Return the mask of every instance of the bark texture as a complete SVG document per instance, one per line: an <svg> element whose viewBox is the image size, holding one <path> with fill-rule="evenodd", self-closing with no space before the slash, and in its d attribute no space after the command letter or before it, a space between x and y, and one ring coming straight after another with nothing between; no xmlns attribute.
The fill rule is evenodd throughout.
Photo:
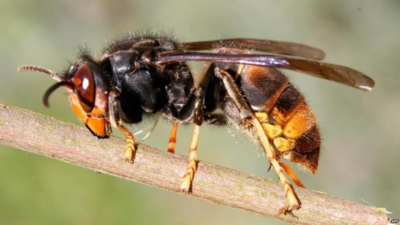
<svg viewBox="0 0 400 225"><path fill-rule="evenodd" d="M155 149L145 145L139 145L134 164L129 164L120 159L125 148L125 140L113 137L109 139L100 140L91 135L86 128L77 126L67 123L20 108L0 103L0 144L14 147L26 151L42 155L89 169L114 176L164 189L198 199L215 203L296 224L387 224L388 219L384 209L365 206L316 191L300 188L295 189L303 204L300 210L294 212L298 219L288 216L278 215L278 210L286 204L286 198L278 181L263 178L204 162L199 162L198 169L194 179L192 193L186 194L179 191L179 187L188 162L187 157L182 156Z"/></svg>

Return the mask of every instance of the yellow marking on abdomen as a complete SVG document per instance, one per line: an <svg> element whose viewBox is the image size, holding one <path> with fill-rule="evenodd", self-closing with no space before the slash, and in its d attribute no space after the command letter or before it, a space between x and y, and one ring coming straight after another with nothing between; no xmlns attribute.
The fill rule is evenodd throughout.
<svg viewBox="0 0 400 225"><path fill-rule="evenodd" d="M258 119L260 123L263 123L268 120L268 116L266 112L256 112L255 115L257 119Z"/></svg>
<svg viewBox="0 0 400 225"><path fill-rule="evenodd" d="M285 152L293 149L295 145L295 141L293 140L289 140L282 137L278 137L273 140L275 147L281 152Z"/></svg>
<svg viewBox="0 0 400 225"><path fill-rule="evenodd" d="M278 125L272 125L268 123L263 123L262 125L264 130L267 134L269 138L273 139L277 137L281 136L282 132L282 130L280 126Z"/></svg>
<svg viewBox="0 0 400 225"><path fill-rule="evenodd" d="M296 113L287 123L284 127L283 130L283 135L288 138L295 139L299 138L302 135L315 125L316 121L315 117L314 116L310 110L306 105L301 105L298 109Z"/></svg>

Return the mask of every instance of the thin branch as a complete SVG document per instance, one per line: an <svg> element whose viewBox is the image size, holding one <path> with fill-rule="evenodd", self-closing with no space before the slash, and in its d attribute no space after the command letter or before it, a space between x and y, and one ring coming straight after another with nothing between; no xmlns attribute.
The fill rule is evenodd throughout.
<svg viewBox="0 0 400 225"><path fill-rule="evenodd" d="M186 157L169 153L144 145L139 145L134 165L120 160L125 146L125 140L115 137L104 140L100 140L91 135L85 128L66 123L20 108L0 103L0 144L11 146L19 149L53 158L92 170L142 183L181 194L178 188L188 160ZM303 204L301 209L295 212L298 219L289 216L277 215L279 209L287 202L280 184L276 181L241 172L204 162L200 162L194 181L192 193L187 195L194 198L208 201L257 214L297 224L387 224L387 217L384 209L365 206L335 197L328 196L324 193L301 188L295 188Z"/></svg>

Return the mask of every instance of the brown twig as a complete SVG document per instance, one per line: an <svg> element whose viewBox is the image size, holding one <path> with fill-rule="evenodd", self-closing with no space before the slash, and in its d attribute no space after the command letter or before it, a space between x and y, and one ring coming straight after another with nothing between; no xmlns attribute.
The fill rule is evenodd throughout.
<svg viewBox="0 0 400 225"><path fill-rule="evenodd" d="M182 194L178 188L188 160L186 157L162 151L143 145L139 145L134 165L120 160L125 146L125 140L118 138L112 138L105 140L99 140L91 135L86 129L35 113L18 107L5 105L0 102L0 144L11 146L19 149L53 158L92 170L138 182ZM261 178L257 176L240 172L200 161L194 181L192 191L188 196L269 217L297 224L387 224L387 217L383 209L365 206L335 197L328 196L324 193L300 188L295 189L303 204L301 209L295 212L298 219L288 216L278 215L278 210L286 204L286 199L280 185L277 181Z"/></svg>

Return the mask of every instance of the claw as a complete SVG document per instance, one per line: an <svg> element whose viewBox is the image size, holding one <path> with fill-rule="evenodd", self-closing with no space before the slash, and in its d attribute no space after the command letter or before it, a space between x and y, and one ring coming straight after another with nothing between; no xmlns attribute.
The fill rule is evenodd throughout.
<svg viewBox="0 0 400 225"><path fill-rule="evenodd" d="M268 173L270 171L273 165L272 164L271 162L267 171Z"/></svg>
<svg viewBox="0 0 400 225"><path fill-rule="evenodd" d="M190 189L190 179L187 179L185 176L185 178L181 185L179 189L183 192L189 193Z"/></svg>
<svg viewBox="0 0 400 225"><path fill-rule="evenodd" d="M291 211L300 209L300 206L298 205L293 205L291 206L286 206L281 208L278 213L278 216L283 214L284 216L289 215L293 217L294 218L298 219L298 217Z"/></svg>

